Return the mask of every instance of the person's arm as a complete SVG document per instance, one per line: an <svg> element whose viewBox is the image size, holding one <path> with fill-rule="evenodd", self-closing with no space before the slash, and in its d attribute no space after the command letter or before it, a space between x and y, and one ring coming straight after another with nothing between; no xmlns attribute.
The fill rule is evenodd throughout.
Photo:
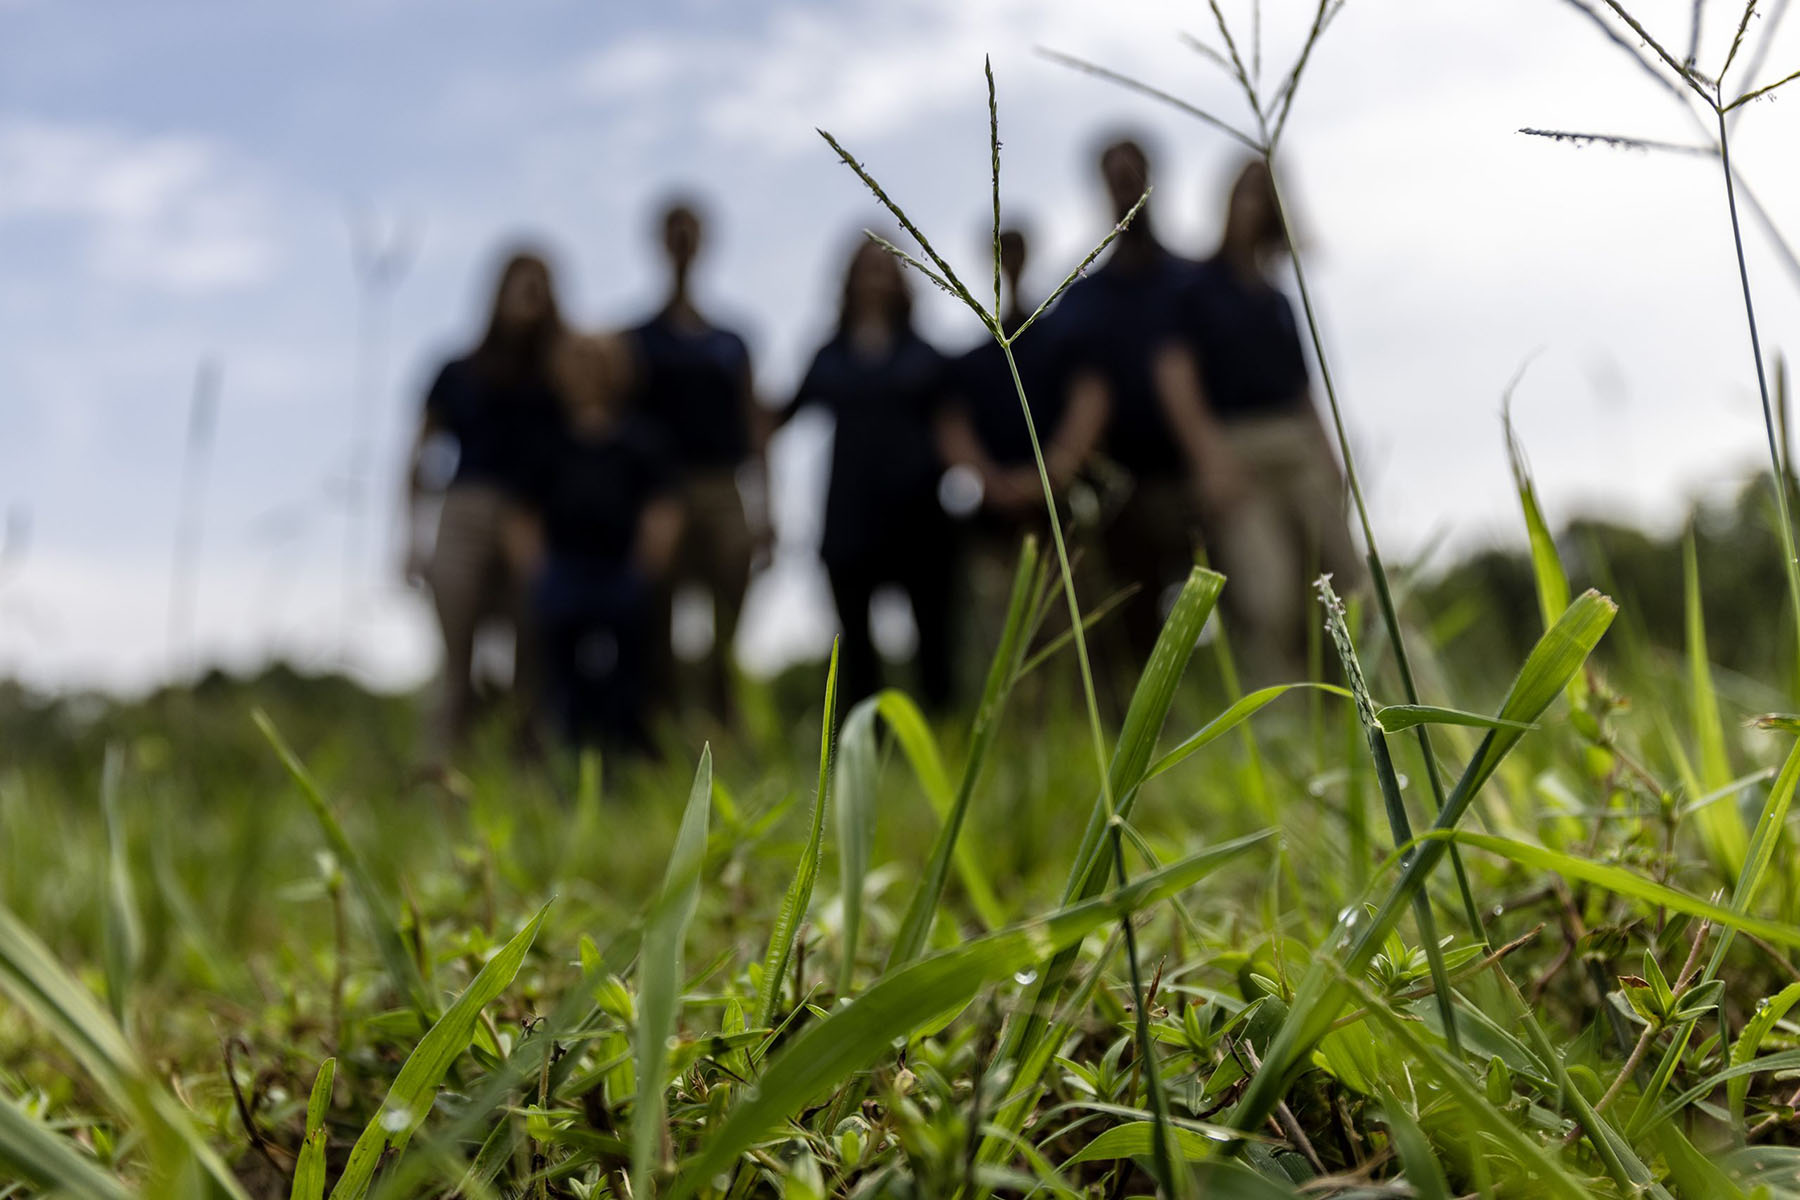
<svg viewBox="0 0 1800 1200"><path fill-rule="evenodd" d="M546 536L543 517L537 509L525 503L516 500L509 504L502 516L500 534L502 554L515 578L529 580L536 576L542 564L546 551Z"/></svg>
<svg viewBox="0 0 1800 1200"><path fill-rule="evenodd" d="M1062 417L1044 447L1045 464L1054 490L1060 493L1072 483L1094 452L1110 418L1112 396L1104 378L1097 370L1089 368L1078 372L1071 381Z"/></svg>
<svg viewBox="0 0 1800 1200"><path fill-rule="evenodd" d="M651 499L640 516L634 550L634 564L644 575L653 580L665 577L671 568L681 532L683 518L681 504L673 494L665 493Z"/></svg>
<svg viewBox="0 0 1800 1200"><path fill-rule="evenodd" d="M769 411L756 400L753 365L746 348L742 355L738 375L739 401L749 439L749 464L752 468L753 480L746 508L746 518L755 554L758 558L766 557L772 549L774 538L771 510L771 492L767 445L772 423Z"/></svg>
<svg viewBox="0 0 1800 1200"><path fill-rule="evenodd" d="M829 378L830 371L827 361L831 347L829 343L815 355L792 398L768 415L767 434L779 430L808 406L817 405L829 408L831 404Z"/></svg>
<svg viewBox="0 0 1800 1200"><path fill-rule="evenodd" d="M428 554L424 537L426 488L423 473L426 446L438 430L433 420L428 413L420 422L418 430L409 450L406 472L406 487L402 511L402 577L409 585L418 586L424 582L428 566Z"/></svg>
<svg viewBox="0 0 1800 1200"><path fill-rule="evenodd" d="M435 438L445 432L442 413L448 401L448 390L451 386L451 367L445 367L437 376L427 394L416 434L408 451L405 474L405 491L402 509L402 575L407 583L416 586L424 582L429 563L429 550L425 533L427 521L426 493L441 490L425 477L427 450Z"/></svg>
<svg viewBox="0 0 1800 1200"><path fill-rule="evenodd" d="M1229 507L1241 496L1244 485L1242 469L1229 449L1221 429L1207 403L1198 364L1191 349L1173 338L1158 351L1154 366L1157 393L1161 408L1206 501L1219 507Z"/></svg>
<svg viewBox="0 0 1800 1200"><path fill-rule="evenodd" d="M983 506L1008 513L1019 511L1022 502L1029 503L1034 495L1030 492L1021 492L1014 480L995 463L982 445L965 405L955 396L938 407L933 417L933 433L938 455L947 467L962 467L975 472L981 483Z"/></svg>

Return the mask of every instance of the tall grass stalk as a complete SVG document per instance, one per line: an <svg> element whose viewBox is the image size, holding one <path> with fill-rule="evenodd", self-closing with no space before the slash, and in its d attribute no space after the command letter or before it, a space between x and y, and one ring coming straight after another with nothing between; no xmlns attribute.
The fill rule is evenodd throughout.
<svg viewBox="0 0 1800 1200"><path fill-rule="evenodd" d="M406 223L397 224L384 239L378 236L366 214L353 211L350 215L352 265L357 295L355 372L345 486L345 516L342 608L340 613L339 652L348 662L369 513L371 460L375 447L375 423L386 373L387 339L391 297L410 265L413 252L413 231Z"/></svg>
<svg viewBox="0 0 1800 1200"><path fill-rule="evenodd" d="M1148 191L1017 329L1007 332L1000 313L1000 148L996 86L990 58L984 59L990 126L994 306L991 312L978 301L918 228L863 167L824 129L818 132L916 242L937 271L872 233L873 240L962 302L976 315L1001 348L1015 389L1044 500L1047 519L1071 627L1113 863L1121 888L1128 883L1122 828L1110 781L1109 761L1079 601L1052 483L1014 351L1016 342L1133 220L1148 198ZM1166 1102L1157 1068L1130 915L1121 918L1133 994L1138 1011L1137 1030L1141 1060L1155 1123L1153 1157L1158 1181L1164 1195L1180 1195L1186 1178L1175 1173L1169 1141Z"/></svg>
<svg viewBox="0 0 1800 1200"><path fill-rule="evenodd" d="M1747 2L1723 64L1712 80L1704 80L1690 63L1678 63L1618 0L1603 0L1608 8L1676 75L1686 90L1673 86L1651 58L1615 32L1583 4L1576 3L1657 82L1683 102L1683 110L1700 120L1688 96L1696 97L1713 118L1711 131L1722 174L1736 266L1766 435L1790 611L1794 630L1796 659L1800 661L1800 559L1790 502L1784 439L1767 376L1738 207L1741 180L1731 161L1730 130L1744 106L1797 78L1792 73L1765 87L1749 87L1773 37L1772 25L1751 60L1745 77L1747 89L1730 102L1725 102L1724 82L1743 42L1756 0ZM1643 1133L1655 1104L1674 1076L1699 1021L1698 1016L1679 1025L1641 1098L1630 1124L1630 1132ZM1774 814L1784 816L1794 788L1791 778L1771 789L1736 886L1732 908L1742 911L1753 895L1762 870L1757 846ZM1731 937L1728 929L1718 942L1701 982L1711 981L1719 969ZM1793 255L1777 231L1774 239L1791 261ZM1800 689L1800 663L1789 664L1797 670L1792 687ZM1729 1034L1720 1014L1721 1040Z"/></svg>
<svg viewBox="0 0 1800 1200"><path fill-rule="evenodd" d="M1215 0L1209 0L1214 20L1228 51L1224 56L1212 51L1205 56L1223 66L1241 88L1255 121L1255 133L1244 131L1205 111L1119 73L1062 53L1051 55L1056 61L1166 102L1237 141L1259 157L1267 169L1283 239L1294 269L1295 281L1345 473L1345 481L1364 540L1371 581L1407 704L1420 704L1418 688L1362 486L1300 251L1281 192L1275 156L1300 82L1318 41L1341 4L1320 0L1302 46L1277 92L1265 98L1254 74L1245 68L1229 26ZM1429 733L1422 724L1414 732L1432 800L1434 819L1445 805L1445 791ZM1492 949L1459 853L1452 849L1451 860L1466 920L1472 935Z"/></svg>
<svg viewBox="0 0 1800 1200"><path fill-rule="evenodd" d="M1796 640L1796 654L1800 657L1800 558L1785 480L1787 476L1761 344L1738 212L1734 176L1731 166L1727 109L1720 106L1715 91L1714 106L1718 120L1719 149L1745 315L1761 402L1771 462L1772 484L1776 497L1782 541L1783 561ZM1733 105L1744 103L1742 98Z"/></svg>
<svg viewBox="0 0 1800 1200"><path fill-rule="evenodd" d="M197 367L189 408L181 469L179 506L172 558L168 610L168 654L171 677L185 680L195 668L192 660L199 561L203 534L205 489L217 419L221 380L221 367L214 359L203 359Z"/></svg>
<svg viewBox="0 0 1800 1200"><path fill-rule="evenodd" d="M1736 265L1767 440L1791 618L1795 633L1795 688L1800 688L1800 544L1796 537L1776 409L1767 375L1738 209L1739 192L1762 221L1790 268L1800 277L1800 261L1731 163L1730 129L1746 107L1800 77L1799 70L1761 87L1752 86L1787 4L1780 4L1747 64L1743 90L1726 102L1725 82L1744 42L1757 0L1747 0L1720 70L1710 77L1701 74L1691 60L1679 62L1619 0L1602 0L1606 8L1628 27L1638 44L1615 31L1585 0L1569 0L1675 99L1713 145L1693 149L1719 157ZM1564 141L1582 137L1555 131L1529 129L1522 132ZM1629 145L1647 144L1635 138L1602 139ZM1665 75L1659 64L1675 74L1678 84ZM1649 47L1654 59L1640 48Z"/></svg>

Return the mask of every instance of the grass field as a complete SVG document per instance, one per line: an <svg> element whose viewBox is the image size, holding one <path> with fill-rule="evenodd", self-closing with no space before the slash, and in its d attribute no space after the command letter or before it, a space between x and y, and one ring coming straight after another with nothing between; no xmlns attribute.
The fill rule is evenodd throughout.
<svg viewBox="0 0 1800 1200"><path fill-rule="evenodd" d="M817 800L824 665L751 691L746 732L711 747L710 786L689 804L700 748L671 733L667 762L622 766L607 783L518 770L495 745L457 797L405 783L415 706L281 673L92 710L10 699L3 718L0 1082L13 1102L0 1146L24 1193L314 1195L297 1165L317 1151L334 1183L371 1130L376 1194L625 1195L638 1148L638 1191L793 1195L1130 1194L1152 1190L1154 1114L1134 1020L1143 993L1172 1152L1205 1167L1207 1194L1627 1194L1636 1175L1691 1197L1795 1183L1791 1136L1800 879L1781 821L1793 788L1788 729L1745 725L1782 692L1642 636L1623 614L1585 671L1577 648L1537 688L1550 703L1531 728L1438 727L1443 775L1454 780L1490 732L1517 740L1460 828L1477 933L1448 866L1428 879L1458 1039L1452 1050L1411 910L1355 969L1351 942L1403 879L1357 706L1334 692L1295 691L1238 723L1216 638L1195 649L1178 689L1140 691L1114 771L1128 814L1139 993L1123 958L1118 904L1064 904L1096 796L1074 666L1066 646L1016 683L999 718L923 941L902 955L947 809L976 747L966 721L927 726L894 694L841 717L822 811ZM1256 1066L1323 981L1332 1023L1231 1160L1222 1139ZM1413 664L1428 687L1477 712L1501 712L1507 690L1477 629ZM1431 820L1415 743L1382 714L1418 829ZM260 707L321 789L316 809L250 714ZM1391 690L1392 665L1372 628L1356 639L1378 699ZM1028 1013L1051 1019L1036 1056L1000 1053ZM1179 635L1185 643L1213 590L1197 575ZM325 1060L335 1061L309 1126L307 1100ZM1040 567L1032 607L1054 599Z"/></svg>
<svg viewBox="0 0 1800 1200"><path fill-rule="evenodd" d="M1780 388L1767 386L1747 273L1743 293L1767 421L1772 469L1730 526L1671 549L1615 556L1600 533L1556 544L1519 451L1513 457L1526 556L1427 582L1380 560L1322 342L1314 345L1371 562L1370 584L1343 604L1322 587L1319 684L1242 693L1214 617L1224 580L1197 566L1142 673L1092 668L1064 606L1090 613L1059 544L1025 546L999 641L970 653L981 701L960 718L929 721L898 691L841 712L828 664L750 688L737 734L668 730L661 763L524 770L486 744L451 790L408 784L414 705L276 671L249 685L217 679L133 705L0 699L0 1178L0 1195L503 1196L1799 1196L1800 876L1788 827L1800 763L1793 706L1799 597ZM1327 3L1279 93L1258 95L1220 16L1218 64L1244 83L1257 128L1237 135L1270 161ZM1630 25L1647 69L1673 74L1716 118L1726 197L1737 233L1724 93ZM1005 333L849 152L832 143L919 244L915 265ZM992 106L996 235L1000 208L998 119Z"/></svg>

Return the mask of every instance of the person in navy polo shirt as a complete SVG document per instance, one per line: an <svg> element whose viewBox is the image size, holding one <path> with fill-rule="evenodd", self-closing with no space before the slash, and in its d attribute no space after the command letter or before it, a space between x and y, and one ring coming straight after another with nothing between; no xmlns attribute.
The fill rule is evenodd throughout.
<svg viewBox="0 0 1800 1200"><path fill-rule="evenodd" d="M700 587L713 608L713 641L705 663L705 700L717 718L729 721L733 708L733 647L754 558L769 542L763 420L755 402L751 361L745 341L736 332L715 323L696 305L691 285L692 270L704 242L704 225L694 205L677 201L663 211L659 230L669 269L670 291L662 309L627 334L635 362L634 411L658 432L673 456L684 522L669 574L659 585L650 637L652 645L651 687L660 701L675 699L675 663L671 645L672 610L676 591L684 585ZM747 508L739 479L746 473L756 503Z"/></svg>

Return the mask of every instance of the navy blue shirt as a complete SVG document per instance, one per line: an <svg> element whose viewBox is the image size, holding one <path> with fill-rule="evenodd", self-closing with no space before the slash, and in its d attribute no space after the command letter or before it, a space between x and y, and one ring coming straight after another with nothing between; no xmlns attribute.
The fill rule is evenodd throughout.
<svg viewBox="0 0 1800 1200"><path fill-rule="evenodd" d="M1196 354L1209 407L1216 417L1225 422L1259 416L1289 414L1307 409L1308 371L1293 307L1283 293L1261 280L1245 281L1224 261L1215 258L1199 264L1182 299L1178 332Z"/></svg>
<svg viewBox="0 0 1800 1200"><path fill-rule="evenodd" d="M735 468L750 456L751 441L744 390L749 368L748 348L736 333L718 328L689 329L661 314L630 331L638 353L640 377L636 391L637 411L661 430L679 465L685 469Z"/></svg>
<svg viewBox="0 0 1800 1200"><path fill-rule="evenodd" d="M998 467L1029 465L1035 462L1016 387L1002 348L990 337L950 363L947 388L952 402L963 408L985 453ZM1040 442L1048 444L1065 408L1063 387L1055 369L1053 328L1046 328L1047 317L1030 328L1012 350Z"/></svg>
<svg viewBox="0 0 1800 1200"><path fill-rule="evenodd" d="M900 547L916 547L937 536L945 519L935 493L942 468L934 437L934 419L944 394L946 362L940 353L908 329L884 355L864 356L840 333L818 351L787 413L811 405L821 406L835 417L835 431L820 557L829 565L853 565L876 561Z"/></svg>
<svg viewBox="0 0 1800 1200"><path fill-rule="evenodd" d="M1155 245L1147 261L1127 268L1116 249L1105 264L1069 288L1055 314L1064 389L1081 370L1096 370L1107 384L1112 406L1104 447L1111 458L1141 478L1168 478L1185 474L1185 462L1163 412L1154 379L1154 357L1175 328L1177 305L1195 268L1193 264Z"/></svg>
<svg viewBox="0 0 1800 1200"><path fill-rule="evenodd" d="M646 422L629 417L599 437L571 436L563 445L541 491L546 542L552 556L600 566L626 565L635 549L639 527L646 508L674 486L676 471L667 447L656 430Z"/></svg>
<svg viewBox="0 0 1800 1200"><path fill-rule="evenodd" d="M425 410L428 421L454 438L458 448L457 466L450 484L482 484L498 487L521 499L535 497L543 474L565 435L563 407L556 392L544 381L524 381L507 387L488 377L471 356L451 361L440 372L427 395Z"/></svg>

